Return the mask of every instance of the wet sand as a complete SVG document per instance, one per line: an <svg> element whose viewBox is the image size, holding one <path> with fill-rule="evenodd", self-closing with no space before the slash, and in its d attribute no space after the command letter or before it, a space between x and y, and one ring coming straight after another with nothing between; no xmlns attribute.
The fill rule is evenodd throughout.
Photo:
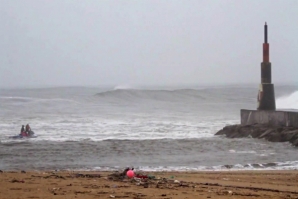
<svg viewBox="0 0 298 199"><path fill-rule="evenodd" d="M97 198L125 198L144 199L148 198L157 199L175 199L210 198L214 199L237 198L263 198L279 198L290 199L298 198L298 171L260 171L200 172L172 172L142 173L149 176L153 179L120 179L111 177L111 173L107 172L70 172L66 171L56 172L46 172L42 171L36 172L29 172L23 173L18 171L16 172L6 172L0 173L0 199L28 198L38 198L42 199L55 198L67 199L74 198L90 199ZM94 174L101 174L99 176Z"/></svg>

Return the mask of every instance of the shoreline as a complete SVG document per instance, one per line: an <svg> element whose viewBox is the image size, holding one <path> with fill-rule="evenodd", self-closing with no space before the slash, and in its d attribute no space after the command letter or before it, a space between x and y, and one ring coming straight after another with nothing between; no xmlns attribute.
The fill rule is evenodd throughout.
<svg viewBox="0 0 298 199"><path fill-rule="evenodd" d="M280 172L297 171L298 173L298 168L280 169L270 169L266 168L256 169L258 168L250 169L235 169L231 168L214 170L210 169L210 170L206 169L206 170L158 170L144 170L136 168L134 168L135 171L145 173L201 173L222 172L226 173L231 172ZM44 169L24 170L20 169L10 170L0 169L0 173L19 173L23 171L25 171L25 173L34 173L47 172L45 173L54 172L60 172L65 173L70 172L74 173L74 172L78 173L82 172L86 173L87 172L95 173L96 172L105 173L109 173L118 172L122 170L120 169L103 170L93 169L52 169L54 170L48 169ZM125 168L124 166L123 169Z"/></svg>
<svg viewBox="0 0 298 199"><path fill-rule="evenodd" d="M231 171L212 171L148 172L139 171L143 175L153 176L155 178L149 179L144 179L136 178L130 179L126 177L121 179L113 178L117 173L113 172L93 171L40 171L28 171L24 172L18 171L5 171L0 174L0 199L9 198L84 198L88 199L99 198L169 198L173 199L192 198L247 198L298 198L298 193L297 189L298 183L298 170L285 170Z"/></svg>

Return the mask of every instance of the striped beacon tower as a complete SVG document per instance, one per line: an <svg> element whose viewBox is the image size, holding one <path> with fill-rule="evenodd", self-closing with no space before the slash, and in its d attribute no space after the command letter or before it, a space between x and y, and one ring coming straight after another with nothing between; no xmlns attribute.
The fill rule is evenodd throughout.
<svg viewBox="0 0 298 199"><path fill-rule="evenodd" d="M261 83L259 87L258 100L258 110L276 110L275 96L274 91L274 85L272 84L271 77L271 64L269 60L269 52L268 33L268 29L267 24L265 21L264 32L263 55L263 61L261 64Z"/></svg>

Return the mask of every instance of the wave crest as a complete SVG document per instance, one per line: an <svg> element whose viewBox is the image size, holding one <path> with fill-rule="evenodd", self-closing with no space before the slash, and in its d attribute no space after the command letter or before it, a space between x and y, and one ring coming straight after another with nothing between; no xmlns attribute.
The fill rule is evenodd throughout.
<svg viewBox="0 0 298 199"><path fill-rule="evenodd" d="M276 100L276 104L277 108L282 109L298 109L298 91L294 92L289 95L281 97Z"/></svg>
<svg viewBox="0 0 298 199"><path fill-rule="evenodd" d="M114 87L114 90L128 90L133 89L133 87L129 85L118 85Z"/></svg>

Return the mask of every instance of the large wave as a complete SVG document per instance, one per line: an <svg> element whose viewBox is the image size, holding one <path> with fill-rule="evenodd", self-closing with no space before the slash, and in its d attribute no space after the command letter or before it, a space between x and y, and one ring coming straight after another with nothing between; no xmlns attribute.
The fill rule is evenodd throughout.
<svg viewBox="0 0 298 199"><path fill-rule="evenodd" d="M189 98L204 98L205 93L199 92L195 91L197 90L147 90L127 89L122 89L120 90L115 90L99 93L96 95L100 97L111 98L116 98L120 100L141 100L139 99L146 100L167 101L178 101Z"/></svg>
<svg viewBox="0 0 298 199"><path fill-rule="evenodd" d="M250 101L253 99L243 89L235 88L230 88L224 89L214 88L212 89L188 89L166 90L148 90L130 89L112 90L99 93L96 94L97 97L108 99L114 99L131 101L140 100L149 100L169 102L200 102L206 101L209 102L230 102L232 101L237 102L242 102L246 100Z"/></svg>

